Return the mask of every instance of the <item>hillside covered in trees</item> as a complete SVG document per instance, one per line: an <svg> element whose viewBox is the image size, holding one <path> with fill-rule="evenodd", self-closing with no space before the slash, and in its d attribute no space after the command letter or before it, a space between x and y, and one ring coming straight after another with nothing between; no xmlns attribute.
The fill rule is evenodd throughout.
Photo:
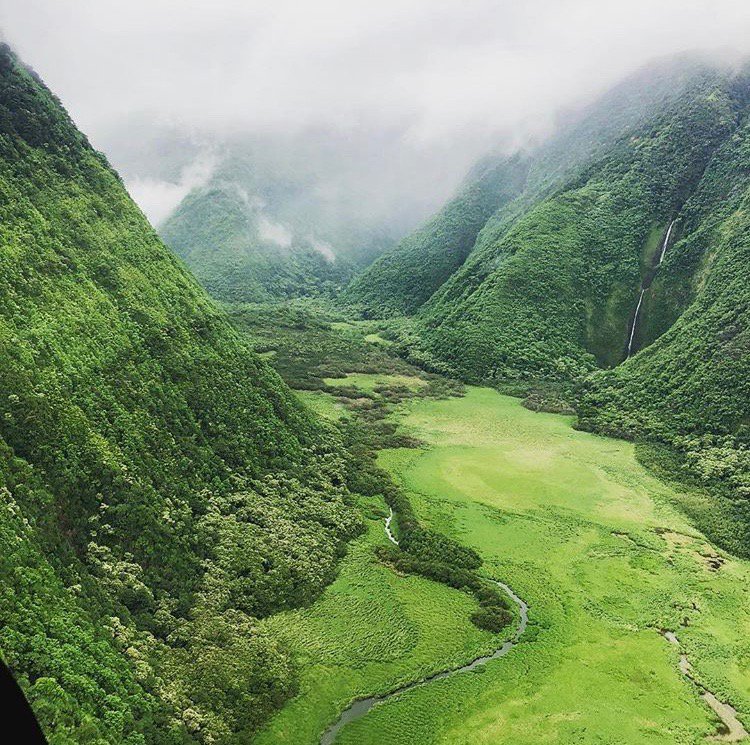
<svg viewBox="0 0 750 745"><path fill-rule="evenodd" d="M747 337L749 264L747 219L750 79L747 67L729 68L683 57L650 67L618 86L567 125L545 145L524 155L527 174L520 187L515 176L493 187L500 206L482 225L464 197L485 183L480 179L470 184L426 226L366 270L350 287L346 299L367 316L414 314L399 336L404 354L428 368L518 392L532 392L532 405L575 405L583 428L667 444L677 460L668 468L728 496L722 540L736 550L750 552L749 522L744 502L750 481L747 430L750 414ZM391 282L416 261L435 274L412 287ZM453 268L444 282L434 255L444 255ZM417 260L415 249L427 232L432 233ZM461 234L477 237L468 249ZM503 202L509 190L518 196Z"/></svg>
<svg viewBox="0 0 750 745"><path fill-rule="evenodd" d="M161 238L182 258L212 296L224 301L253 302L304 296L333 296L354 274L390 246L400 234L399 220L377 213L365 184L360 191L350 188L352 164L338 152L338 148L348 153L349 159L356 163L364 157L345 142L284 140L280 145L236 138L219 148L217 168L207 183L193 189L159 227Z"/></svg>
<svg viewBox="0 0 750 745"><path fill-rule="evenodd" d="M507 230L509 226L537 204L558 191L578 176L584 167L609 153L615 143L629 132L660 114L679 98L716 79L717 71L699 59L681 57L651 65L613 88L592 104L563 118L556 133L547 141L509 156L492 156L479 163L468 176L456 196L426 223L377 260L353 280L344 294L344 300L370 317L382 317L415 312L471 257L477 263L477 249L491 247ZM492 259L486 256L483 260L489 269Z"/></svg>
<svg viewBox="0 0 750 745"><path fill-rule="evenodd" d="M102 155L93 150L40 80L3 45L0 49L0 346L0 502L0 652L26 693L50 742L185 743L244 742L295 689L291 660L276 639L257 630L256 619L311 601L332 578L345 541L361 529L345 484L345 461L333 431L313 420L278 377L246 344L149 226Z"/></svg>

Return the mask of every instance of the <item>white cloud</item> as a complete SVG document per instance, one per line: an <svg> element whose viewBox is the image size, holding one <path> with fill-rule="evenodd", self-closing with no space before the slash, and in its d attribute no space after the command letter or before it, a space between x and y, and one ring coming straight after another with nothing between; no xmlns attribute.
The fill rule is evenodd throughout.
<svg viewBox="0 0 750 745"><path fill-rule="evenodd" d="M201 154L181 170L179 177L176 181L162 180L147 176L143 177L134 177L125 183L131 196L142 209L153 225L158 226L177 206L192 189L205 185L215 170L217 162L216 155L209 150Z"/></svg>
<svg viewBox="0 0 750 745"><path fill-rule="evenodd" d="M423 179L394 174L392 188L449 189L464 168L490 146L545 134L559 108L599 92L652 57L691 49L734 48L745 54L750 50L750 2L746 0L385 0L315 0L128 0L1 0L0 23L8 39L52 87L93 142L106 148L106 132L135 116L147 121L175 121L180 127L221 137L237 132L292 134L318 128L350 133L396 131L396 144L377 154L381 163L409 159L413 153L437 163ZM168 205L179 191L176 185L146 182L130 184L149 204ZM163 214L163 207L148 207L152 214Z"/></svg>
<svg viewBox="0 0 750 745"><path fill-rule="evenodd" d="M315 238L311 236L309 239L311 246L320 253L330 262L335 262L336 256L333 247L330 243Z"/></svg>
<svg viewBox="0 0 750 745"><path fill-rule="evenodd" d="M275 244L284 248L288 248L292 245L293 237L292 232L285 226L272 220L262 213L258 213L257 224L259 236L264 240Z"/></svg>

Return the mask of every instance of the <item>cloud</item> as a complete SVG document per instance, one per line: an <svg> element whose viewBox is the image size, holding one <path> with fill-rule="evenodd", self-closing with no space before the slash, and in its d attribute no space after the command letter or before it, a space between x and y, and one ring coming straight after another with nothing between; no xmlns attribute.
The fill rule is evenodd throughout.
<svg viewBox="0 0 750 745"><path fill-rule="evenodd" d="M159 225L174 209L191 190L206 184L215 171L217 163L217 155L212 151L205 151L182 168L177 179L173 181L160 179L150 176L126 178L126 186L131 196L142 208L153 225Z"/></svg>
<svg viewBox="0 0 750 745"><path fill-rule="evenodd" d="M76 0L2 0L0 22L7 38L58 94L93 142L106 150L112 145L110 132L137 116L141 122L175 123L179 127L226 138L244 131L260 136L332 130L354 138L385 130L397 134L378 155L380 162L433 163L422 178L395 170L388 188L423 189L436 195L450 189L470 163L487 149L545 136L559 109L596 94L653 57L685 50L727 48L750 52L750 2L744 0L413 0L318 0L306 4L297 0ZM148 210L157 216L178 191L179 184L153 182L145 178L130 187L155 205ZM139 145L135 140L116 164L128 169Z"/></svg>
<svg viewBox="0 0 750 745"><path fill-rule="evenodd" d="M262 213L259 213L257 223L258 233L261 239L277 245L283 248L288 248L292 245L293 239L293 233L285 226L272 220Z"/></svg>

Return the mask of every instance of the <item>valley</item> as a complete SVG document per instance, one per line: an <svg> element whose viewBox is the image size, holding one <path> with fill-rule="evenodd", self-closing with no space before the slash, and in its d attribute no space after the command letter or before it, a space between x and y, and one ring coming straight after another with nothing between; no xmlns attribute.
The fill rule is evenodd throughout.
<svg viewBox="0 0 750 745"><path fill-rule="evenodd" d="M685 516L682 507L705 496L658 480L636 461L634 444L573 430L573 417L530 412L520 401L487 388L469 387L463 396L446 398L408 397L387 416L422 446L381 450L377 462L405 489L422 523L476 550L483 559L482 575L505 582L528 606L528 628L508 654L474 669L413 686L409 685L490 653L514 634L515 626L496 635L473 628L465 619L472 602L466 595L425 579L396 573L376 560L371 547L388 542L389 509L377 496L361 502L370 526L342 562L341 574L311 607L273 616L264 622L286 641L301 669L300 694L277 713L256 740L260 743L534 743L547 742L698 743L727 731L706 702L705 691L737 710L740 722L750 715L750 680L744 660L750 613L750 563L733 558L712 545ZM419 376L368 373L327 380L329 392L303 393L303 398L326 398L335 412L335 392L345 383L368 396L394 380L417 391L425 385ZM352 701L397 691L336 731L335 739L320 737ZM691 659L692 677L685 677L678 666L680 653ZM681 641L679 651L661 633L673 629ZM389 525L398 539L398 513Z"/></svg>
<svg viewBox="0 0 750 745"><path fill-rule="evenodd" d="M378 151L370 170L392 184L388 196L355 165L371 157L344 133L254 136L226 131L212 171L190 186L157 233L103 153L94 148L38 74L0 43L0 654L51 745L693 745L750 740L750 60L735 65L691 54L656 60L569 113L538 143L488 148L443 206L413 231L421 196Z"/></svg>

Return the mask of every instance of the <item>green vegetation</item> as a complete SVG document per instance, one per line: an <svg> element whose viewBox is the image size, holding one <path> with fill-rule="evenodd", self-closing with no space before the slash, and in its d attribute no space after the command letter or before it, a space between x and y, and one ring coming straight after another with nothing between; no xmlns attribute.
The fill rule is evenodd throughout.
<svg viewBox="0 0 750 745"><path fill-rule="evenodd" d="M343 210L341 204L327 204L325 189L320 189L320 176L309 161L309 154L300 154L295 172L277 170L279 164L261 148L232 143L208 184L192 190L159 228L161 237L187 264L208 291L216 298L230 302L255 302L304 296L331 296L347 282L356 271L393 244L393 239L381 225Z"/></svg>
<svg viewBox="0 0 750 745"><path fill-rule="evenodd" d="M500 382L531 379L568 380L598 366L611 366L623 358L630 323L642 282L640 258L657 222L661 233L722 141L731 130L737 114L730 94L715 85L678 103L612 147L610 152L567 186L518 217L496 240L474 251L465 264L420 312L417 322L419 336L426 353L466 380Z"/></svg>
<svg viewBox="0 0 750 745"><path fill-rule="evenodd" d="M268 365L257 357L156 236L101 155L94 152L41 82L4 47L0 47L0 328L0 501L0 575L0 652L28 696L51 743L129 743L244 742L295 689L295 673L285 648L257 622L280 610L310 603L333 578L346 541L362 529L344 480L347 466L336 431L315 422Z"/></svg>
<svg viewBox="0 0 750 745"><path fill-rule="evenodd" d="M262 233L262 215L248 203L248 199L239 186L219 181L189 194L160 228L161 237L186 263L207 290L216 298L227 301L262 301L274 298L330 294L350 277L353 271L352 264L327 258L308 241L293 244L283 237L281 245Z"/></svg>
<svg viewBox="0 0 750 745"><path fill-rule="evenodd" d="M678 653L659 633L661 629L675 629L701 684L735 706L745 724L750 720L750 690L744 656L750 607L745 589L750 573L750 564L719 553L682 515L683 501L694 497L655 479L635 461L633 445L573 430L570 417L529 412L517 401L487 389L470 389L465 397L439 401L415 398L404 404L399 421L427 447L385 451L378 460L403 486L424 525L456 538L481 554L487 574L507 582L530 606L530 626L520 644L506 657L487 664L481 674L461 674L405 693L375 707L368 715L343 729L338 740L342 745L378 743L514 744L563 743L699 743L719 726L691 683L678 670ZM303 722L311 700L334 716L329 701L346 699L342 693L322 691L302 693L271 722L278 742L300 726L299 743L316 743L315 734L306 735ZM386 688L371 667L349 660L339 661L333 680L370 674L370 688L350 686L350 697ZM339 597L342 612L330 634L346 644L346 630L366 621L361 609ZM303 642L303 628L292 622L288 629ZM391 633L396 640L399 615L395 613ZM414 607L402 601L398 610L409 614ZM406 649L400 656L402 663L415 659ZM315 616L316 604L300 614ZM315 669L312 658L302 677ZM381 670L390 668L384 654Z"/></svg>
<svg viewBox="0 0 750 745"><path fill-rule="evenodd" d="M277 615L265 622L293 650L300 669L299 694L284 707L257 739L258 745L317 745L321 734L352 699L388 690L491 651L497 644L494 635L475 627L466 621L477 607L470 596L429 580L395 573L376 559L372 548L385 544L382 501L370 502L371 517L369 534L357 540L344 560L338 578L310 608Z"/></svg>
<svg viewBox="0 0 750 745"><path fill-rule="evenodd" d="M417 574L473 594L480 606L471 619L478 627L496 632L505 628L511 619L507 598L496 586L476 575L482 561L476 553L446 536L424 528L416 517L409 499L376 464L377 451L390 447L416 447L419 441L399 435L396 426L388 417L395 405L413 397L443 397L449 393L459 393L462 387L436 376L420 373L401 361L385 356L381 345L367 343L369 325L329 320L315 314L312 307L303 303L294 308L253 306L235 307L233 315L235 321L258 346L265 346L265 332L273 331L275 365L286 378L308 389L316 388L315 394L305 390L305 400L317 395L316 406L330 419L338 420L342 439L349 457L346 479L349 489L360 494L384 498L396 516L399 547L378 547L378 557L398 571ZM393 372L340 372L358 361L361 368L374 369L377 364ZM339 370L340 378L314 378L315 373L333 367ZM325 392L339 399L338 405L320 401ZM308 378L299 379L300 363L303 357ZM300 331L308 333L312 343L301 345ZM349 417L341 416L341 406L351 412Z"/></svg>
<svg viewBox="0 0 750 745"><path fill-rule="evenodd" d="M516 197L522 190L528 166L524 157L493 158L479 164L469 176L459 194L425 225L402 241L399 245L379 258L370 269L357 277L344 293L344 300L359 306L365 317L379 317L416 311L464 261L473 247L480 229L497 209Z"/></svg>
<svg viewBox="0 0 750 745"><path fill-rule="evenodd" d="M642 73L620 85L528 157L528 174L518 197L503 204L477 233L474 214L450 204L452 226L476 233L476 243L446 281L410 306L401 303L402 292L377 275L378 262L353 283L349 296L355 300L360 288L372 286L359 301L365 312L378 307L416 313L412 318L391 323L387 338L408 361L427 369L524 397L532 410L578 411L580 428L648 442L661 460L667 445L673 477L714 491L716 515L700 510L693 516L713 539L734 552L750 556L750 375L748 222L750 135L750 69L713 69L691 59L678 59L652 74ZM389 266L401 277L410 278L410 242L388 255ZM642 287L645 291L634 333L634 357L624 362L634 316ZM423 254L453 251L433 236ZM662 265L659 250L672 220L675 227ZM425 266L440 266L440 260L429 259Z"/></svg>
<svg viewBox="0 0 750 745"><path fill-rule="evenodd" d="M693 197L684 205L680 241L670 250L654 284L645 327L646 339L665 331L657 340L621 367L595 375L584 387L580 403L581 426L630 438L650 438L666 443L675 450L677 467L672 472L682 473L716 493L720 519L712 519L711 533L734 551L750 556L750 513L746 504L750 491L750 280L750 221L747 216L750 202L750 181L746 166L750 153L750 128L746 123L716 154ZM686 303L688 309L680 315L675 301ZM725 524L720 534L718 524Z"/></svg>

